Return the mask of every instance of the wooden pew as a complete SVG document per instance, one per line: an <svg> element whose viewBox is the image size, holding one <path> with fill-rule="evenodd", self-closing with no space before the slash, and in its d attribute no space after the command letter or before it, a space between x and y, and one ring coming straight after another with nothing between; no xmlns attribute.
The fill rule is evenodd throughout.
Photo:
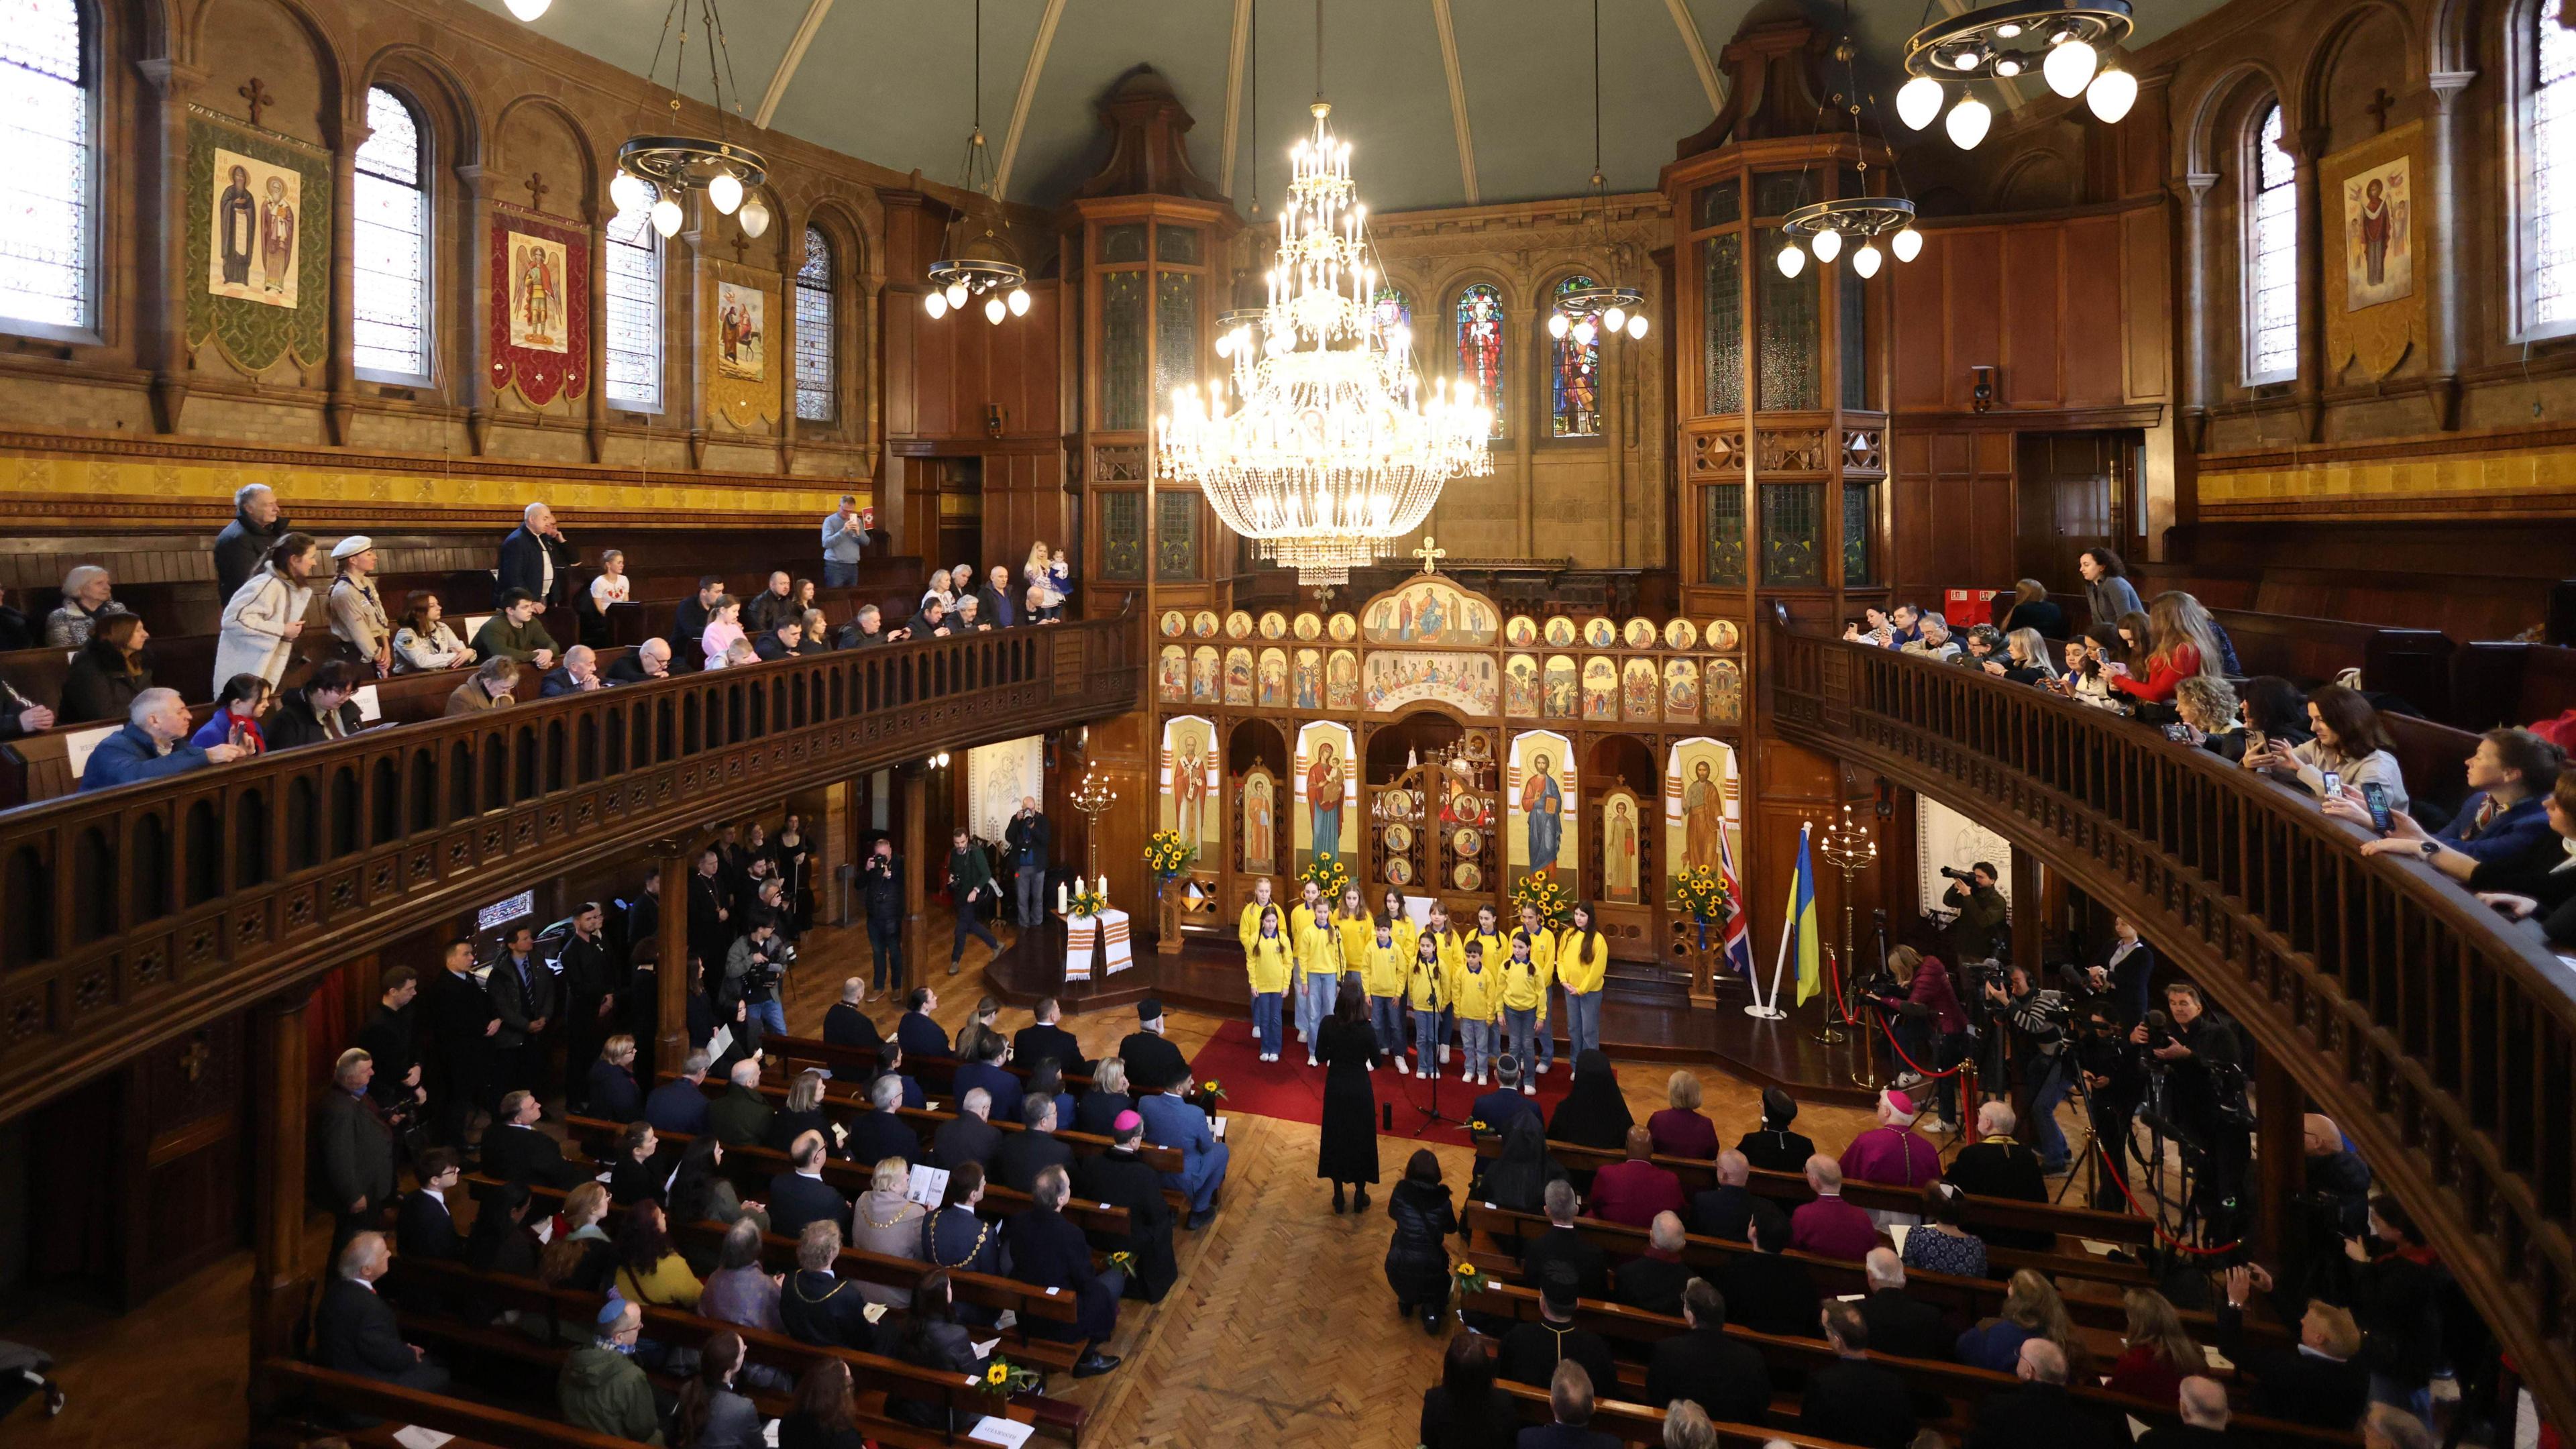
<svg viewBox="0 0 2576 1449"><path fill-rule="evenodd" d="M331 1370L285 1358L270 1358L253 1366L253 1380L260 1417L301 1421L307 1437L339 1436L374 1449L390 1449L400 1426L416 1425L450 1435L452 1449L637 1449L636 1441L596 1433L559 1420L542 1419L476 1401L404 1388L360 1375ZM313 1404L389 1421L375 1429L351 1431L314 1423L310 1414L297 1411Z"/></svg>
<svg viewBox="0 0 2576 1449"><path fill-rule="evenodd" d="M2381 720L2391 739L2391 752L2398 761L2409 799L2421 805L2437 806L2440 818L2447 819L2458 812L2468 793L2465 760L2478 748L2479 735L2428 720L2382 713Z"/></svg>
<svg viewBox="0 0 2576 1449"><path fill-rule="evenodd" d="M2359 667L2367 689L2399 695L2429 715L2440 717L2448 709L2451 641L2437 630L2395 627L2271 613L2222 609L2212 611L2232 641L2243 675L2279 675L2308 688L2332 680L2341 669Z"/></svg>
<svg viewBox="0 0 2576 1449"><path fill-rule="evenodd" d="M2518 641L2481 641L2463 645L2453 664L2453 707L2448 721L2464 729L2480 731L2501 726L2521 726L2552 719L2576 707L2576 648Z"/></svg>
<svg viewBox="0 0 2576 1449"><path fill-rule="evenodd" d="M880 1070L882 1054L877 1048L843 1046L801 1036L769 1034L763 1037L763 1052L780 1060L782 1074L791 1079L806 1067L820 1067L831 1071L835 1079L850 1077L872 1077ZM958 1059L945 1057L906 1057L904 1070L929 1089L934 1083L944 1091L950 1088ZM1095 1085L1092 1077L1065 1071L1065 1089L1078 1097L1092 1091ZM1003 1067L1024 1082L1032 1075L1029 1065L1013 1061ZM1131 1085L1130 1096L1144 1093Z"/></svg>
<svg viewBox="0 0 2576 1449"><path fill-rule="evenodd" d="M1659 1407L1598 1396L1589 1428L1627 1443L1660 1448L1665 1442L1665 1411ZM1857 1449L1847 1443L1777 1428L1723 1422L1712 1424L1724 1449L1763 1449L1776 1442L1797 1449ZM1511 1398L1522 1419L1533 1425L1553 1422L1553 1408L1546 1389L1499 1379L1496 1387Z"/></svg>
<svg viewBox="0 0 2576 1449"><path fill-rule="evenodd" d="M722 1169L746 1199L765 1199L768 1179L792 1169L787 1153L760 1146L726 1147ZM566 1136L605 1162L612 1157L625 1130L624 1124L577 1116L565 1118ZM1086 1231L1124 1237L1132 1232L1127 1211L1073 1199L1064 1204L1064 1215ZM823 1179L849 1200L871 1190L872 1168L826 1155L822 1170ZM979 1214L999 1221L1035 1205L1028 1195L989 1182ZM662 1141L684 1148L694 1139L692 1134L669 1132L657 1134Z"/></svg>
<svg viewBox="0 0 2576 1449"><path fill-rule="evenodd" d="M844 1123L872 1109L860 1091L836 1079L826 1083L823 1107L828 1119ZM898 1108L896 1116L917 1130L925 1151L938 1129L958 1116L956 1111ZM1071 1148L1077 1157L1092 1156L1110 1151L1115 1144L1108 1137L1060 1128L1051 1135ZM1183 1169L1184 1156L1179 1149L1150 1145L1140 1147L1139 1158L1158 1171L1178 1173ZM776 1108L784 1105L787 1089L766 1082L755 1089ZM711 1076L699 1085L710 1100L721 1097L729 1084L717 1083ZM1008 1134L1029 1131L1024 1122L995 1120L990 1124ZM1176 1192L1166 1191L1175 1205L1185 1207L1186 1199ZM676 1072L664 1072L662 1080L675 1079Z"/></svg>

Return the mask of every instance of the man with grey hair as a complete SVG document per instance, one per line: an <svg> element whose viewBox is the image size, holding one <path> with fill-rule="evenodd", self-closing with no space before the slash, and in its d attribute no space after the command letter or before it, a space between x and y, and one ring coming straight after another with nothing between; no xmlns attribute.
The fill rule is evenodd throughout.
<svg viewBox="0 0 2576 1449"><path fill-rule="evenodd" d="M672 655L669 643L661 637L647 639L630 653L611 664L602 676L608 686L639 683L668 678Z"/></svg>
<svg viewBox="0 0 2576 1449"><path fill-rule="evenodd" d="M559 589L568 581L574 553L546 502L530 502L523 511L523 524L504 539L500 547L495 588L496 607L502 606L511 590L522 590L542 607L560 602Z"/></svg>
<svg viewBox="0 0 2576 1449"><path fill-rule="evenodd" d="M1570 1183L1561 1178L1547 1183L1543 1195L1543 1205L1551 1227L1531 1241L1522 1256L1523 1280L1531 1285L1543 1282L1545 1268L1553 1262L1566 1262L1574 1268L1579 1296L1587 1298L1607 1298L1609 1279L1606 1253L1573 1227L1580 1210L1580 1198Z"/></svg>
<svg viewBox="0 0 2576 1449"><path fill-rule="evenodd" d="M679 1076L654 1088L645 1098L641 1115L661 1133L695 1136L708 1130L709 1105L701 1086L711 1066L711 1058L705 1049L691 1051L681 1064Z"/></svg>
<svg viewBox="0 0 2576 1449"><path fill-rule="evenodd" d="M970 1160L990 1170L1002 1135L988 1120L992 1104L990 1092L977 1086L966 1091L960 1100L958 1116L940 1126L931 1140L928 1157L932 1164L952 1171Z"/></svg>
<svg viewBox="0 0 2576 1449"><path fill-rule="evenodd" d="M825 588L854 588L858 583L858 566L862 556L867 530L854 495L843 494L834 512L826 516L821 525L821 545Z"/></svg>
<svg viewBox="0 0 2576 1449"><path fill-rule="evenodd" d="M1857 1305L1869 1329L1872 1346L1878 1351L1910 1358L1949 1360L1957 1336L1947 1329L1940 1310L1906 1294L1906 1270L1897 1253L1887 1247L1872 1248L1864 1260L1864 1275L1870 1293Z"/></svg>
<svg viewBox="0 0 2576 1449"><path fill-rule="evenodd" d="M2016 1449L2027 1444L2049 1444L2054 1449L2113 1449L2122 1442L2109 1425L2118 1421L2101 1419L2073 1398L2068 1388L2069 1366L2062 1350L2047 1338L2035 1337L2024 1342L2016 1359L2015 1375L2021 1384L2012 1391L1990 1394L1979 1408L1975 1427L1964 1443L1971 1449Z"/></svg>
<svg viewBox="0 0 2576 1449"><path fill-rule="evenodd" d="M1749 1185L1750 1161L1742 1151L1730 1149L1718 1153L1713 1170L1717 1185L1692 1195L1689 1218L1695 1233L1749 1243L1756 1218L1781 1216L1778 1206L1752 1192Z"/></svg>
<svg viewBox="0 0 2576 1449"><path fill-rule="evenodd" d="M857 1284L839 1277L833 1269L844 1240L838 1220L816 1220L805 1225L798 1235L795 1272L788 1277L780 1298L779 1311L786 1333L800 1342L878 1352L892 1349L896 1331L890 1314L884 1327L871 1322L868 1301Z"/></svg>
<svg viewBox="0 0 2576 1449"><path fill-rule="evenodd" d="M270 486L251 482L235 491L236 518L219 533L212 550L218 600L229 600L259 568L270 550L287 533L289 525Z"/></svg>
<svg viewBox="0 0 2576 1449"><path fill-rule="evenodd" d="M844 1149L855 1162L870 1163L889 1157L912 1157L921 1151L917 1131L897 1115L905 1100L904 1077L889 1071L871 1081L866 1092L871 1109L848 1121Z"/></svg>
<svg viewBox="0 0 2576 1449"><path fill-rule="evenodd" d="M760 1090L761 1066L756 1056L735 1060L728 1072L729 1087L710 1105L707 1126L727 1148L765 1145L776 1112Z"/></svg>
<svg viewBox="0 0 2576 1449"><path fill-rule="evenodd" d="M661 1419L652 1384L634 1356L642 1325L642 1309L634 1303L612 1293L597 1313L593 1343L567 1355L558 1384L558 1402L563 1418L575 1426L612 1437L650 1443L660 1443Z"/></svg>
<svg viewBox="0 0 2576 1449"><path fill-rule="evenodd" d="M397 1186L392 1135L368 1094L376 1066L370 1052L353 1047L340 1055L333 1070L333 1088L316 1104L313 1115L311 1194L315 1201L336 1216L335 1245L345 1243L380 1217Z"/></svg>
<svg viewBox="0 0 2576 1449"><path fill-rule="evenodd" d="M822 1174L826 1156L824 1133L810 1130L799 1133L790 1145L790 1169L773 1175L766 1200L772 1231L784 1236L800 1233L808 1223L820 1221L839 1222L850 1206L839 1191L824 1181Z"/></svg>
<svg viewBox="0 0 2576 1449"><path fill-rule="evenodd" d="M1619 1302L1649 1312L1673 1316L1680 1315L1682 1290L1693 1274L1682 1258L1688 1237L1681 1217L1672 1211L1657 1212L1649 1226L1649 1251L1619 1264L1615 1271L1616 1298Z"/></svg>
<svg viewBox="0 0 2576 1449"><path fill-rule="evenodd" d="M910 637L908 626L890 630L884 629L881 609L874 603L861 605L850 623L843 626L835 640L835 647L843 650L875 646L899 641Z"/></svg>
<svg viewBox="0 0 2576 1449"><path fill-rule="evenodd" d="M126 723L94 748L81 775L80 789L84 792L185 773L210 764L228 763L243 756L242 746L224 743L201 747L185 742L190 728L189 714L177 690L157 686L135 695Z"/></svg>
<svg viewBox="0 0 2576 1449"><path fill-rule="evenodd" d="M1004 1228L1004 1245L1009 1254L1014 1278L1045 1288L1073 1292L1078 1313L1072 1335L1085 1344L1072 1372L1077 1377L1093 1377L1115 1368L1121 1360L1101 1353L1098 1346L1115 1332L1118 1301L1126 1286L1126 1274L1118 1268L1094 1274L1091 1245L1083 1231L1060 1211L1070 1195L1070 1175L1060 1166L1042 1170L1031 1192L1033 1206L1010 1219ZM1032 1334L1047 1334L1051 1325L1025 1325Z"/></svg>
<svg viewBox="0 0 2576 1449"><path fill-rule="evenodd" d="M2042 1161L2033 1149L2014 1140L2018 1117L2007 1101L1995 1100L1984 1103L1977 1111L1977 1140L1959 1149L1943 1176L1963 1193L2038 1203L2048 1200L2048 1187ZM1990 1245L2044 1251L2054 1245L2054 1233L1988 1228L1983 1234Z"/></svg>
<svg viewBox="0 0 2576 1449"><path fill-rule="evenodd" d="M1818 1153L1808 1160L1805 1174L1815 1199L1798 1207L1791 1215L1791 1248L1856 1262L1861 1261L1879 1241L1878 1231L1869 1214L1842 1198L1844 1173L1835 1159Z"/></svg>
<svg viewBox="0 0 2576 1449"><path fill-rule="evenodd" d="M450 1382L447 1370L427 1357L423 1348L404 1342L394 1311L378 1295L375 1284L391 1266L390 1247L382 1233L370 1231L355 1234L339 1251L334 1278L324 1289L313 1323L314 1356L320 1366L430 1393L444 1392Z"/></svg>
<svg viewBox="0 0 2576 1449"><path fill-rule="evenodd" d="M541 697L547 697L596 690L602 687L604 682L597 669L595 652L587 645L574 644L565 650L561 664L544 675L541 684Z"/></svg>

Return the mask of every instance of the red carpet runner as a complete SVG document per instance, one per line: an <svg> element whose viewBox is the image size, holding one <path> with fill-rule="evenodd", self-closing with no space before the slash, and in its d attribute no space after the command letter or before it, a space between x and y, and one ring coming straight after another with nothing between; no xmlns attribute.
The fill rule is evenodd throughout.
<svg viewBox="0 0 2576 1449"><path fill-rule="evenodd" d="M1261 1063L1248 1021L1228 1019L1192 1061L1192 1071L1199 1082L1220 1081L1227 1094L1221 1113L1244 1113L1312 1124L1320 1124L1326 1069L1308 1066L1292 1025L1288 1030L1281 1062ZM1438 1089L1440 1107L1453 1121L1431 1123L1416 1109L1431 1106L1432 1086L1421 1078L1397 1072L1390 1061L1372 1075L1382 1134L1465 1145L1470 1140L1463 1126L1475 1097L1494 1088L1458 1081L1459 1063L1455 1047ZM1561 1058L1537 1081L1539 1092L1529 1100L1549 1116L1567 1091L1572 1065ZM1401 1174L1401 1163L1381 1164L1382 1179ZM1392 1107L1392 1126L1387 1128L1385 1112Z"/></svg>

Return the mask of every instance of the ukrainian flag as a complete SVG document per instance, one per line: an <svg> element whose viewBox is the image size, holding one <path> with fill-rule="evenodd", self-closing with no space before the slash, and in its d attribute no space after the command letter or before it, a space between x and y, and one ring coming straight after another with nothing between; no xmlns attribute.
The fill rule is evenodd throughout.
<svg viewBox="0 0 2576 1449"><path fill-rule="evenodd" d="M1797 1002L1802 1005L1823 989L1814 877L1810 847L1810 827L1802 826L1800 847L1793 878L1787 918L1795 936L1797 961Z"/></svg>

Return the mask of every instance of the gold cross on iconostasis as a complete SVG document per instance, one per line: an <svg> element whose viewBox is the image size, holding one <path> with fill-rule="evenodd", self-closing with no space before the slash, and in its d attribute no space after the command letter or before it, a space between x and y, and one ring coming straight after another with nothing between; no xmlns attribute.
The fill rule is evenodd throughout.
<svg viewBox="0 0 2576 1449"><path fill-rule="evenodd" d="M1448 556L1448 551L1435 547L1435 539L1426 533L1421 547L1412 551L1413 556L1422 561L1422 572L1426 574L1437 574L1437 561Z"/></svg>

